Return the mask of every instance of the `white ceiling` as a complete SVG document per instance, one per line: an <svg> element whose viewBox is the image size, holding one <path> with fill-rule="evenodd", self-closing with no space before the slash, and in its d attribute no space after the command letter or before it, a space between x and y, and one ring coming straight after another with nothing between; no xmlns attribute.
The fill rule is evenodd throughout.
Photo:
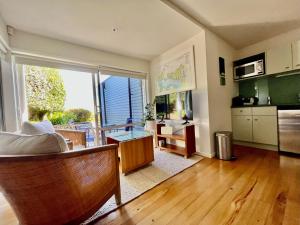
<svg viewBox="0 0 300 225"><path fill-rule="evenodd" d="M233 46L237 48L241 48L290 30L295 29L300 27L300 0L234 0L168 0L193 17L201 23L217 34Z"/></svg>
<svg viewBox="0 0 300 225"><path fill-rule="evenodd" d="M50 37L86 46L130 56L146 59L150 59L194 35L199 32L199 27L170 8L159 0L0 0L0 11L6 23L18 29L41 35ZM113 32L113 28L117 28L117 32Z"/></svg>
<svg viewBox="0 0 300 225"><path fill-rule="evenodd" d="M199 32L199 27L159 0L0 0L0 13L6 22L17 29L102 50L145 59L151 59L156 56ZM239 0L168 0L178 6L236 48L241 48L284 32L300 27L300 0L253 0L249 1ZM113 32L113 28L117 28L117 32Z"/></svg>

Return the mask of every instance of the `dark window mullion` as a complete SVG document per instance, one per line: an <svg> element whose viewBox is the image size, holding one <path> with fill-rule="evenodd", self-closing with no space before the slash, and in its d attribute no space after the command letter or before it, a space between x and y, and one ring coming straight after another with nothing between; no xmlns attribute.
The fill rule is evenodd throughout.
<svg viewBox="0 0 300 225"><path fill-rule="evenodd" d="M129 102L129 116L132 120L132 102L131 91L131 87L130 78L128 78L128 88Z"/></svg>

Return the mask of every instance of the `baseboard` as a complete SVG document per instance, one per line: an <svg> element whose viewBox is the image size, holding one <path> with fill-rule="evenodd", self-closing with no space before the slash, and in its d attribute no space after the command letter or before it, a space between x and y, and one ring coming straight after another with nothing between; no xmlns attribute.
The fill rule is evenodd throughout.
<svg viewBox="0 0 300 225"><path fill-rule="evenodd" d="M234 141L233 143L239 145L250 147L263 149L266 150L274 151L278 151L278 146L271 145L261 144L249 142L238 141Z"/></svg>
<svg viewBox="0 0 300 225"><path fill-rule="evenodd" d="M211 154L213 153L201 152L195 152L195 154L205 157L210 158L214 158L215 157L215 153Z"/></svg>

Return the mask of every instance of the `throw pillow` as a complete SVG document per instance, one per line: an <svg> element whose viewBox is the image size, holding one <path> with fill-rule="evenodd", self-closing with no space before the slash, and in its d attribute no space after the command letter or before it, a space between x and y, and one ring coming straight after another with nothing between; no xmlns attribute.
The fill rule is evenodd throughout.
<svg viewBox="0 0 300 225"><path fill-rule="evenodd" d="M33 135L49 133L55 133L55 130L51 122L49 121L44 121L36 123L25 122L23 123L21 131L22 134Z"/></svg>
<svg viewBox="0 0 300 225"><path fill-rule="evenodd" d="M15 155L38 154L42 154L62 152L67 151L68 147L66 142L64 138L59 134L55 133L51 133L35 135L29 135L10 133L4 132L0 132L0 155Z"/></svg>

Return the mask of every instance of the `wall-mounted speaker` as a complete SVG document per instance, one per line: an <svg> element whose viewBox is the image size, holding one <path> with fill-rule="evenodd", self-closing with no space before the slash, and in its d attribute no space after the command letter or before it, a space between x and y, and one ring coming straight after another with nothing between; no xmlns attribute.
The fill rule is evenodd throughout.
<svg viewBox="0 0 300 225"><path fill-rule="evenodd" d="M225 62L224 58L220 57L219 58L219 71L220 81L220 85L222 86L226 85L225 72Z"/></svg>
<svg viewBox="0 0 300 225"><path fill-rule="evenodd" d="M221 75L225 75L225 62L224 58L220 57L219 58L219 74Z"/></svg>
<svg viewBox="0 0 300 225"><path fill-rule="evenodd" d="M14 35L14 31L15 31L14 27L13 27L9 25L7 25L7 33L9 36L13 36Z"/></svg>

